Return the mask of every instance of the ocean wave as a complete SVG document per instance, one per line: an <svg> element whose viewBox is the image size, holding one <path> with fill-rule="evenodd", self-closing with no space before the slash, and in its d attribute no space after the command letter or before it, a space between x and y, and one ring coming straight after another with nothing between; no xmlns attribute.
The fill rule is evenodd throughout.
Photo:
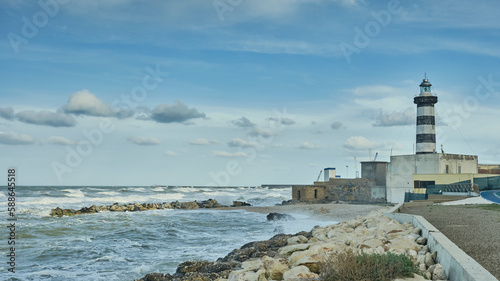
<svg viewBox="0 0 500 281"><path fill-rule="evenodd" d="M104 195L106 195L111 196L120 194L120 193L113 191L103 191L101 192L97 192L97 194Z"/></svg>
<svg viewBox="0 0 500 281"><path fill-rule="evenodd" d="M85 194L79 189L65 189L60 191L68 193L63 195L65 196L72 197L82 198L80 197L85 197Z"/></svg>

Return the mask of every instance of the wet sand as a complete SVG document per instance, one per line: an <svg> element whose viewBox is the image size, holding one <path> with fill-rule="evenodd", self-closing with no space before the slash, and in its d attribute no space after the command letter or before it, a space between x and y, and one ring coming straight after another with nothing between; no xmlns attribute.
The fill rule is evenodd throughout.
<svg viewBox="0 0 500 281"><path fill-rule="evenodd" d="M389 207L378 205L344 204L333 203L321 204L314 204L298 203L300 204L283 205L260 207L238 207L216 208L211 210L244 210L250 212L254 212L266 214L274 212L292 215L297 214L310 216L308 217L313 217L318 220L332 221L346 221L354 219L358 216L364 216L374 210L385 208L389 209Z"/></svg>

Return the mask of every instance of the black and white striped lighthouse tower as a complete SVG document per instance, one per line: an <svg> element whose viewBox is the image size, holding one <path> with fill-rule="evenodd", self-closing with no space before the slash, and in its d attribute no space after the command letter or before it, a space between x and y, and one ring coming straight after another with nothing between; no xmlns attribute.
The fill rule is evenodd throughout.
<svg viewBox="0 0 500 281"><path fill-rule="evenodd" d="M437 96L431 94L431 85L426 77L420 85L420 95L414 98L414 103L417 104L416 137L416 154L436 153L436 145L435 122L435 115L434 104L436 104L438 100Z"/></svg>

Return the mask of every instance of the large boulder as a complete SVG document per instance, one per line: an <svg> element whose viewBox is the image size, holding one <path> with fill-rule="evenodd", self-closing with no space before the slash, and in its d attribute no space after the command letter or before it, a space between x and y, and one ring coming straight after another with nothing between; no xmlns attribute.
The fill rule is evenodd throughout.
<svg viewBox="0 0 500 281"><path fill-rule="evenodd" d="M273 213L269 213L267 216L267 220L270 221L291 221L296 219L292 216L287 214L283 214L274 212Z"/></svg>
<svg viewBox="0 0 500 281"><path fill-rule="evenodd" d="M234 250L223 258L217 260L223 262L232 261L236 261L240 262L245 261L252 258L261 258L265 256L273 257L278 254L279 249L287 245L287 240L292 236L285 234L278 234L268 240L253 242L248 243L244 245L239 249Z"/></svg>
<svg viewBox="0 0 500 281"><path fill-rule="evenodd" d="M231 207L238 207L251 206L251 204L241 201L233 201L233 203Z"/></svg>
<svg viewBox="0 0 500 281"><path fill-rule="evenodd" d="M279 260L265 256L265 257L262 258L262 265L266 272L266 278L267 278L271 280L282 280L284 272L285 272L290 269L289 268L285 263L287 262L286 261L282 262Z"/></svg>
<svg viewBox="0 0 500 281"><path fill-rule="evenodd" d="M192 201L194 202L185 202L181 203L181 209L199 209L199 207L197 203L197 202Z"/></svg>
<svg viewBox="0 0 500 281"><path fill-rule="evenodd" d="M304 266L296 266L298 267L294 267L287 271L283 273L283 280L298 280L310 278L311 279L315 278L319 278L319 275L316 274L311 272L308 267Z"/></svg>

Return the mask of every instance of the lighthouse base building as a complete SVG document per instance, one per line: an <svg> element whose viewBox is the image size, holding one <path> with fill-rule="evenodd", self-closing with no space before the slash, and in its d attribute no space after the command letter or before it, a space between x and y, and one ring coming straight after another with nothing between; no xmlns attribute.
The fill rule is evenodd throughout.
<svg viewBox="0 0 500 281"><path fill-rule="evenodd" d="M433 153L431 154L418 154L391 156L388 168L386 180L387 188L387 202L397 203L404 202L405 197L405 193L427 193L427 188L443 187L436 192L440 194L447 189L463 189L463 192L472 191L472 186L474 182L470 180L472 175L478 175L478 157L474 155L448 154L446 153Z"/></svg>

